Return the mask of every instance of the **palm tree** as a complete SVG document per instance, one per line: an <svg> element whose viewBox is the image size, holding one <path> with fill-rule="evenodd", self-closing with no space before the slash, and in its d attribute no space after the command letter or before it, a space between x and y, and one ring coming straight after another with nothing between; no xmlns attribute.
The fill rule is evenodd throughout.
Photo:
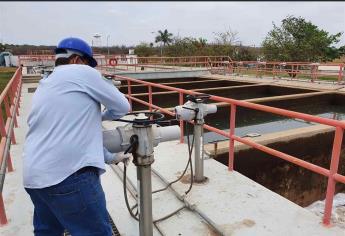
<svg viewBox="0 0 345 236"><path fill-rule="evenodd" d="M207 39L205 39L201 37L199 37L198 42L198 43L200 46L201 47L205 47L207 44Z"/></svg>
<svg viewBox="0 0 345 236"><path fill-rule="evenodd" d="M163 32L160 30L158 31L158 35L156 36L155 41L156 43L160 42L164 44L163 45L164 47L173 41L172 37L173 35L173 34L168 32L166 28ZM162 45L161 47L161 57L162 55Z"/></svg>
<svg viewBox="0 0 345 236"><path fill-rule="evenodd" d="M160 29L158 32L158 34L155 39L156 44L158 42L162 42L164 47L167 43L167 45L173 41L172 38L173 34L168 32L166 28L163 33Z"/></svg>

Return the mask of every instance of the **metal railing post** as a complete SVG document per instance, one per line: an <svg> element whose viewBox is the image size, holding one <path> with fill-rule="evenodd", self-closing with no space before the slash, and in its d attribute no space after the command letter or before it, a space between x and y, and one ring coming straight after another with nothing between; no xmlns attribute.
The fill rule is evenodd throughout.
<svg viewBox="0 0 345 236"><path fill-rule="evenodd" d="M1 138L6 137L7 137L7 134L4 121L3 118L3 114L0 108L0 132ZM11 157L10 153L8 153L8 164L7 168L8 172L12 172L14 169L12 164ZM1 161L0 164L1 166ZM13 136L13 133L12 134Z"/></svg>
<svg viewBox="0 0 345 236"><path fill-rule="evenodd" d="M338 169L339 162L341 150L343 136L344 130L340 127L336 127L333 146L331 161L330 168L330 172L328 178L327 190L326 194L325 205L323 223L325 225L329 225L331 217L333 201L335 190L336 181L334 179L334 175L337 173Z"/></svg>
<svg viewBox="0 0 345 236"><path fill-rule="evenodd" d="M339 67L338 80L338 85L341 81L343 76L342 77L344 65L342 64L341 63Z"/></svg>
<svg viewBox="0 0 345 236"><path fill-rule="evenodd" d="M5 105L5 107L7 119L11 117L12 115L10 113L10 109L9 105L8 96L5 96L3 101ZM16 141L13 130L11 131L12 133L11 138L12 144L16 144ZM14 119L15 124L16 123L16 119ZM7 120L6 121L7 123Z"/></svg>
<svg viewBox="0 0 345 236"><path fill-rule="evenodd" d="M9 95L10 111L13 106L14 109L14 104L16 96L16 92L14 91L13 90L14 87L16 83L16 81L14 80L8 91ZM16 116L17 112L17 108L16 111L14 113L12 118L14 119L14 124L16 128L18 127L17 118ZM12 117L12 114L11 115Z"/></svg>
<svg viewBox="0 0 345 236"><path fill-rule="evenodd" d="M230 125L229 136L230 134L229 143L229 155L228 166L228 170L231 171L234 169L234 140L232 136L235 134L236 109L236 105L235 104L231 104L230 107Z"/></svg>
<svg viewBox="0 0 345 236"><path fill-rule="evenodd" d="M148 89L149 101L150 106L149 107L149 111L152 112L152 86L150 85L148 85Z"/></svg>
<svg viewBox="0 0 345 236"><path fill-rule="evenodd" d="M0 226L6 225L8 222L6 215L4 204L4 202L3 197L1 191L0 194Z"/></svg>

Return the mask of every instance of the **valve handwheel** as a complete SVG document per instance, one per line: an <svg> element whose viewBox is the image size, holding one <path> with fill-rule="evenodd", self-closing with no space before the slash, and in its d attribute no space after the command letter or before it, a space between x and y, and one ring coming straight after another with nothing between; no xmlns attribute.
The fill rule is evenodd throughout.
<svg viewBox="0 0 345 236"><path fill-rule="evenodd" d="M157 112L130 112L132 113L127 113L126 116L131 115L137 116L136 117L134 120L120 119L114 120L117 121L118 121L130 123L141 125L146 125L155 124L164 119L164 114ZM143 115L146 117L139 117L139 115Z"/></svg>

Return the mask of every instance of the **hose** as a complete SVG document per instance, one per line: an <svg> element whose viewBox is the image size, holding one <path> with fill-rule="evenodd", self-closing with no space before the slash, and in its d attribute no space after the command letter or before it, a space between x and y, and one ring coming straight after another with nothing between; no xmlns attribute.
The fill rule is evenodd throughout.
<svg viewBox="0 0 345 236"><path fill-rule="evenodd" d="M123 181L123 188L125 201L127 209L132 217L136 220L139 221L139 218L136 217L136 215L134 215L129 205L127 193L127 186L126 182L127 177L126 172L127 172L127 168L126 164L124 164ZM134 207L133 208L134 210Z"/></svg>
<svg viewBox="0 0 345 236"><path fill-rule="evenodd" d="M193 184L193 168L191 159L193 146L194 144L194 135L193 133L192 144L190 145L189 135L189 131L187 125L188 123L186 122L187 137L188 145L188 150L189 156L187 164L182 174L175 180L171 182L165 187L161 189L156 190L152 192L153 194L156 193L163 191L167 189L173 184L177 182L182 179L185 174L187 170L189 165L190 165L191 173L191 183L189 189L184 193L188 194L190 191Z"/></svg>
<svg viewBox="0 0 345 236"><path fill-rule="evenodd" d="M188 126L188 122L186 122L187 139L188 148L189 156L190 170L191 174L190 181L191 179L190 184L190 185L188 189L185 193L186 195L191 191L193 184L194 178L193 167L191 159L193 147L194 146L194 142L195 136L193 131L193 133L192 144L190 145L189 133Z"/></svg>
<svg viewBox="0 0 345 236"><path fill-rule="evenodd" d="M188 161L186 166L182 174L175 180L167 184L167 186L161 189L156 190L152 192L152 194L157 193L163 191L167 189L173 184L177 182L182 179L186 172L188 168L189 165L190 167L191 176L190 179L190 184L188 189L185 193L186 195L191 191L193 184L193 175L192 154L194 143L195 137L193 132L193 134L192 141L190 141L188 126L188 122L186 122L187 137L188 149ZM129 205L127 193L127 167L125 163L124 165L123 176L123 187L125 202L127 209L130 213L131 217L138 221L139 221L139 218L137 217L138 213L138 205L137 203L131 207ZM186 208L186 205L183 206L168 214L158 219L153 221L153 223L156 228L160 233L162 235L164 235L162 231L159 228L156 223L163 221L171 217L182 210ZM137 211L134 215L133 211L136 207ZM135 199L137 196L136 194Z"/></svg>

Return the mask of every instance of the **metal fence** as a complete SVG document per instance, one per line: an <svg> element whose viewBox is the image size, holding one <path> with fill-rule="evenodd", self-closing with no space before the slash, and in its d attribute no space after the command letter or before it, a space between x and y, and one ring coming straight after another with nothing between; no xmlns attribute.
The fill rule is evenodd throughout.
<svg viewBox="0 0 345 236"><path fill-rule="evenodd" d="M8 172L13 172L13 167L11 159L10 150L11 144L16 144L16 141L13 128L18 127L17 118L19 115L20 100L22 84L22 71L21 67L19 67L5 88L2 92L0 96L0 133L1 137L0 146L0 225L7 224L7 220L3 197L2 196L3 187L6 173L6 168Z"/></svg>

